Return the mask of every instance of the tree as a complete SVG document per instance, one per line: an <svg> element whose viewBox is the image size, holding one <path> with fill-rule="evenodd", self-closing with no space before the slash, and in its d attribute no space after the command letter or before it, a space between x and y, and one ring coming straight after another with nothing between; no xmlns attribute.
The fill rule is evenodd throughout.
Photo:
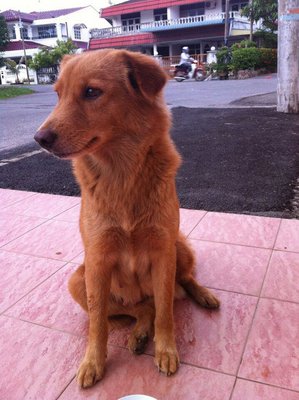
<svg viewBox="0 0 299 400"><path fill-rule="evenodd" d="M0 67L4 65L4 62L1 52L5 50L6 47L10 40L9 35L9 34L6 22L3 16L0 16Z"/></svg>
<svg viewBox="0 0 299 400"><path fill-rule="evenodd" d="M11 59L5 59L4 62L4 64L8 70L15 74L17 79L16 78L16 83L19 83L19 67L15 61Z"/></svg>
<svg viewBox="0 0 299 400"><path fill-rule="evenodd" d="M251 0L247 6L242 9L242 14L248 18L253 22L256 22L262 19L263 27L271 31L272 33L277 30L278 14L278 0Z"/></svg>
<svg viewBox="0 0 299 400"><path fill-rule="evenodd" d="M64 55L69 54L74 54L78 48L74 44L70 38L66 41L61 41L57 40L57 45L51 49L47 48L43 48L39 53L35 55L31 62L29 63L30 68L37 70L44 67L48 67L59 64Z"/></svg>

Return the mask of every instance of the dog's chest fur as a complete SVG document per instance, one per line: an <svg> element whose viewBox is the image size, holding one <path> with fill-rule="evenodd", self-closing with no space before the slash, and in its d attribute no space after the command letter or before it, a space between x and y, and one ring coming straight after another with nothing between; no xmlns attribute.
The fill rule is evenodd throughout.
<svg viewBox="0 0 299 400"><path fill-rule="evenodd" d="M158 243L162 226L174 227L173 232L178 229L178 205L173 201L176 197L174 179L177 162L176 158L174 165L168 160L164 160L160 157L156 157L154 151L150 151L139 165L143 168L138 172L130 168L115 171L109 175L107 171L97 167L88 159L80 165L79 175L75 164L75 172L82 190L82 205L80 221L82 235L85 247L89 247L87 241L98 238L107 232L112 236L117 237L118 245L112 248L117 254L117 262L112 274L111 293L117 300L126 303L136 303L153 294L151 272L151 253L153 249L149 244L149 238ZM171 208L166 206L169 199L173 200ZM173 169L171 176L164 177Z"/></svg>

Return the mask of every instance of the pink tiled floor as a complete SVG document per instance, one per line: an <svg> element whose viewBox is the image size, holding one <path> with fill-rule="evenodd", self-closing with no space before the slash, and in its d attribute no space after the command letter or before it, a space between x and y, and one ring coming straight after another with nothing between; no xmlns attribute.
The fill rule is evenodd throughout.
<svg viewBox="0 0 299 400"><path fill-rule="evenodd" d="M82 260L82 246L78 230L79 199L0 189L0 374L1 378L0 399L19 400L23 399L64 400L90 399L115 400L124 395L135 393L148 394L160 400L299 400L299 221L181 209L181 229L188 236L197 258L196 277L206 286L211 288L223 302L220 311L203 310L188 299L175 302L176 337L182 365L177 374L168 378L159 374L153 364L153 343L149 345L145 355L132 356L126 348L129 332L127 328L110 333L106 374L104 380L90 390L80 390L75 381L75 372L85 347L88 322L87 316L72 300L67 290L67 279Z"/></svg>

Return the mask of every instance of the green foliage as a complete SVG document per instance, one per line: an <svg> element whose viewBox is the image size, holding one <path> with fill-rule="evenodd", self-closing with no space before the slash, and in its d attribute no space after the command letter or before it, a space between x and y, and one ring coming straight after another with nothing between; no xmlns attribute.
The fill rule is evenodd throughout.
<svg viewBox="0 0 299 400"><path fill-rule="evenodd" d="M73 54L78 49L74 44L70 38L66 42L57 40L57 45L52 49L44 48L37 54L33 58L29 65L30 68L37 70L41 68L48 67L59 64L64 55L69 54Z"/></svg>
<svg viewBox="0 0 299 400"><path fill-rule="evenodd" d="M17 70L17 63L13 60L8 58L4 60L4 65L7 66L5 67L11 71L11 72L15 73L19 72Z"/></svg>
<svg viewBox="0 0 299 400"><path fill-rule="evenodd" d="M217 63L214 68L218 73L227 74L229 70L229 66L231 62L231 51L228 47L224 46L217 52Z"/></svg>
<svg viewBox="0 0 299 400"><path fill-rule="evenodd" d="M4 60L4 64L8 70L9 70L13 73L16 74L16 80L18 84L19 82L19 67L17 63L13 60L8 58Z"/></svg>
<svg viewBox="0 0 299 400"><path fill-rule="evenodd" d="M250 47L248 48L241 48L237 49L232 52L232 58L231 62L233 70L237 71L239 70L252 69L256 68L260 63L260 49L254 48L255 47Z"/></svg>
<svg viewBox="0 0 299 400"><path fill-rule="evenodd" d="M213 69L220 75L228 74L231 71L236 72L240 70L253 69L264 69L268 71L275 71L277 67L277 49L261 48L257 48L253 42L247 41L243 41L234 45L233 45L231 49L224 47L217 52L217 64L213 65Z"/></svg>
<svg viewBox="0 0 299 400"><path fill-rule="evenodd" d="M256 66L259 68L264 68L269 71L273 72L276 71L277 65L277 49L261 48L259 49L260 53L260 56L259 65Z"/></svg>
<svg viewBox="0 0 299 400"><path fill-rule="evenodd" d="M0 87L0 99L7 99L13 97L15 97L21 95L34 93L34 91L30 89L26 88L22 88L10 86L11 87Z"/></svg>
<svg viewBox="0 0 299 400"><path fill-rule="evenodd" d="M278 0L252 0L252 2L245 6L242 10L242 14L251 20L256 22L261 19L263 20L263 27L273 32L277 30L278 8Z"/></svg>
<svg viewBox="0 0 299 400"><path fill-rule="evenodd" d="M260 29L262 30L257 30L254 34L254 38L256 39L259 44L259 47L267 48L271 48L276 49L277 47L277 34L264 29Z"/></svg>
<svg viewBox="0 0 299 400"><path fill-rule="evenodd" d="M248 48L257 47L256 43L253 41L247 40L243 40L243 41L236 43L231 46L232 51L242 48Z"/></svg>
<svg viewBox="0 0 299 400"><path fill-rule="evenodd" d="M9 35L9 34L6 22L3 16L0 16L0 51L6 50L5 49L10 40Z"/></svg>

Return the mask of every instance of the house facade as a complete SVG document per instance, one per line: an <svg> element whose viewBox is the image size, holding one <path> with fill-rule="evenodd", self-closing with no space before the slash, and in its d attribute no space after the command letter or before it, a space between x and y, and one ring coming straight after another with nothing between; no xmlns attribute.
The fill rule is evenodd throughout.
<svg viewBox="0 0 299 400"><path fill-rule="evenodd" d="M9 30L10 42L2 55L5 58L10 58L18 63L24 54L23 44L24 45L27 57L31 57L38 52L41 47L55 47L57 40L66 41L69 37L79 49L87 49L90 37L89 33L90 29L110 27L109 21L99 17L98 11L92 6L86 7L81 7L57 10L26 13L13 10L8 10L0 13L5 19Z"/></svg>
<svg viewBox="0 0 299 400"><path fill-rule="evenodd" d="M101 11L101 16L109 21L113 27L102 29L96 29L91 31L90 49L113 48L125 48L150 54L158 54L162 56L172 56L180 54L182 46L189 46L191 54L204 54L213 46L217 49L223 45L225 33L225 0L130 0L123 3L105 8ZM248 4L248 0L229 0L229 17L227 21L228 43L248 38L250 25L247 18L241 16L241 9Z"/></svg>

